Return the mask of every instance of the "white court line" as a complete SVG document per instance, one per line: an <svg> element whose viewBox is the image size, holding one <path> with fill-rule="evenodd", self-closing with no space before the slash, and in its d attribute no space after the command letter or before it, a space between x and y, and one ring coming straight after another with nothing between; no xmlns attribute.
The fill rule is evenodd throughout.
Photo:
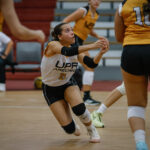
<svg viewBox="0 0 150 150"><path fill-rule="evenodd" d="M0 109L10 108L12 109L16 108L14 109L23 109L21 108L30 109L49 109L49 107L47 106L23 106L19 105L21 106L0 106Z"/></svg>
<svg viewBox="0 0 150 150"><path fill-rule="evenodd" d="M10 108L13 109L23 109L21 108L28 109L46 109L50 107L46 106L24 106L18 105L20 106L0 106L0 109ZM128 107L124 106L119 107L121 106L116 107L118 106L114 107L114 106L110 108L112 109L125 109ZM89 106L86 108L91 109L96 109L99 107L97 106Z"/></svg>
<svg viewBox="0 0 150 150"><path fill-rule="evenodd" d="M19 105L17 106L0 106L0 109L4 109L8 108L15 109L23 109L21 108L28 109L49 109L49 107L47 106L23 106ZM116 109L121 110L122 109L126 109L129 107L125 106L114 106L109 109ZM99 107L97 106L89 106L87 107L90 111L90 109L96 109ZM150 107L147 107L148 110Z"/></svg>

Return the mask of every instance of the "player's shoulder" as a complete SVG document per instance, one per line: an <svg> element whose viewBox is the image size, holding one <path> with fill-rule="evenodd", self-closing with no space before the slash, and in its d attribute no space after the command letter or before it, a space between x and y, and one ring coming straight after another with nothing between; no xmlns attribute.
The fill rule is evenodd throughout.
<svg viewBox="0 0 150 150"><path fill-rule="evenodd" d="M89 8L89 5L87 5L82 8L85 8L88 12Z"/></svg>
<svg viewBox="0 0 150 150"><path fill-rule="evenodd" d="M60 42L58 41L50 41L49 43L48 41L48 46L54 46L60 44Z"/></svg>

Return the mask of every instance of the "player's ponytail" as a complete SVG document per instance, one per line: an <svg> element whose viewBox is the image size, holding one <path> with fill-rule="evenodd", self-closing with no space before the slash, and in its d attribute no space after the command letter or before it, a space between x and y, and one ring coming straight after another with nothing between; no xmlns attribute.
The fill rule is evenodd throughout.
<svg viewBox="0 0 150 150"><path fill-rule="evenodd" d="M149 2L143 4L143 11L145 15L150 14L150 0L146 0Z"/></svg>

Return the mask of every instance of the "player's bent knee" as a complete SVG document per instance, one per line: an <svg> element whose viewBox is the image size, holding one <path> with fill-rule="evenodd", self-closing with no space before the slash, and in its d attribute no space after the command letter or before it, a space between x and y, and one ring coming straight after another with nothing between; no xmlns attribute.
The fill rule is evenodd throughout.
<svg viewBox="0 0 150 150"><path fill-rule="evenodd" d="M75 115L79 116L83 114L85 112L86 108L85 104L83 103L81 103L73 107L72 108L72 109Z"/></svg>
<svg viewBox="0 0 150 150"><path fill-rule="evenodd" d="M123 96L124 94L125 96L126 92L124 84L124 81L121 85L116 88Z"/></svg>
<svg viewBox="0 0 150 150"><path fill-rule="evenodd" d="M65 126L62 126L62 127L65 131L66 133L71 134L75 132L75 124L73 120L72 121L72 122Z"/></svg>
<svg viewBox="0 0 150 150"><path fill-rule="evenodd" d="M145 108L144 107L136 106L129 106L128 109L128 116L127 114L128 119L132 117L136 117L141 118L145 120Z"/></svg>
<svg viewBox="0 0 150 150"><path fill-rule="evenodd" d="M90 114L90 113L86 108L84 103L82 103L78 105L73 107L72 109L74 113L78 116L83 123L89 123L91 121Z"/></svg>

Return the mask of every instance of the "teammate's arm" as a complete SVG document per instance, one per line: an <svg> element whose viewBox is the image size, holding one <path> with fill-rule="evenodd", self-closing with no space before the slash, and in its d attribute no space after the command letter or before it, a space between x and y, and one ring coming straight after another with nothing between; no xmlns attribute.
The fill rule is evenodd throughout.
<svg viewBox="0 0 150 150"><path fill-rule="evenodd" d="M21 24L21 22L20 22L15 10L14 4L13 0L0 0L0 8L4 17L5 20L12 34L19 39L24 40L38 40L40 42L44 42L45 38L45 33L44 35L43 31L39 30L33 30L28 28Z"/></svg>
<svg viewBox="0 0 150 150"><path fill-rule="evenodd" d="M117 9L115 16L115 28L114 26L115 30L115 36L117 41L121 43L122 43L124 38L125 26L123 20L123 19L120 15L119 17L119 13Z"/></svg>
<svg viewBox="0 0 150 150"><path fill-rule="evenodd" d="M78 9L71 14L66 17L66 18L62 21L66 23L73 22L83 17L83 16L85 12L85 10L83 9L79 9L81 8Z"/></svg>

